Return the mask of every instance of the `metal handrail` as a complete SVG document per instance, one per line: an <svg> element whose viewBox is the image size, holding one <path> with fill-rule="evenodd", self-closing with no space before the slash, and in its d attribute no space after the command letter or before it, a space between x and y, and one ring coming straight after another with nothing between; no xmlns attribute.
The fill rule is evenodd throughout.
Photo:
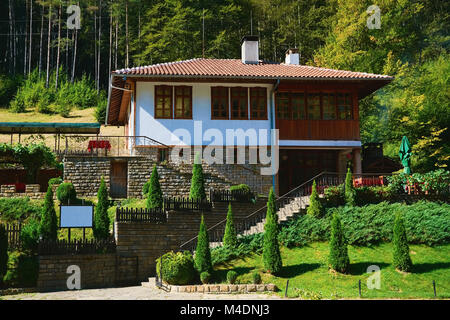
<svg viewBox="0 0 450 320"><path fill-rule="evenodd" d="M334 175L338 177L345 177L347 173L328 172L324 171L317 175L284 194L279 197L275 200L278 209L279 209L278 205L286 200L291 200L299 197L299 190L306 187L307 185L312 184L313 181L316 180L322 176L330 175ZM240 223L241 225L246 223L244 222L252 218L265 209L267 209L267 205L263 206L252 213L244 217ZM352 174L352 178L360 176L381 176L392 175L392 173L380 174L366 174L360 173L362 174ZM226 218L206 230L209 232L213 230L226 223ZM187 241L180 245L180 249L181 249L191 242L198 238L198 236L196 236ZM338 185L344 182L339 180Z"/></svg>

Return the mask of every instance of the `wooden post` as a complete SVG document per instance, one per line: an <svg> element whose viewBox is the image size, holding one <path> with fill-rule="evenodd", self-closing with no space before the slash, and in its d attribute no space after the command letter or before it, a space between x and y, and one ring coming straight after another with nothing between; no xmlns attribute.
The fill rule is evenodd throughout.
<svg viewBox="0 0 450 320"><path fill-rule="evenodd" d="M287 279L287 281L285 291L285 299L287 296L288 289L289 283L289 279Z"/></svg>
<svg viewBox="0 0 450 320"><path fill-rule="evenodd" d="M71 228L68 228L68 241L70 244L71 232Z"/></svg>

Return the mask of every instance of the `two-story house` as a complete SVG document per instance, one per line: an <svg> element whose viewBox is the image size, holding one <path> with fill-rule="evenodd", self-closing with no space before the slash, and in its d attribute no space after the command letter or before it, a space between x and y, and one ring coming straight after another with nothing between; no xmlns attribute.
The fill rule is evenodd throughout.
<svg viewBox="0 0 450 320"><path fill-rule="evenodd" d="M222 158L224 164L209 164L221 168L220 172L236 183L246 183L245 178L232 168L238 166L255 175L261 175L260 167L274 166L273 174L266 175L259 180L265 187L258 192L266 192L273 184L278 194L283 194L322 171L344 173L349 163L355 173L361 173L361 146L358 101L392 81L390 76L313 67L299 64L299 54L297 49L288 49L284 63L265 62L259 59L258 36L247 36L242 39L242 59L209 59L201 58L118 70L111 72L106 121L107 125L124 126L125 136L144 136L158 141L162 145L142 146L136 139L128 145L134 155L144 150L157 153L159 159L172 160L171 153L175 146L205 151L210 146L223 147L223 153L209 150L207 154ZM259 148L278 160L277 168L272 164L260 164L263 153L259 154ZM246 149L244 162L238 163L238 147ZM256 150L256 158L250 159L251 150ZM278 135L271 135L274 129L278 129ZM181 156L186 155L185 149L181 149Z"/></svg>

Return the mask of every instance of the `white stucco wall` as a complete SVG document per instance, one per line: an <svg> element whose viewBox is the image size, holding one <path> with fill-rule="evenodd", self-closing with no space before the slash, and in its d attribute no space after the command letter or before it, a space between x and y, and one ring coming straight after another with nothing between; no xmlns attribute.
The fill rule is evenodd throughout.
<svg viewBox="0 0 450 320"><path fill-rule="evenodd" d="M167 145L184 145L183 141L174 132L178 129L185 129L190 135L191 141L185 144L196 145L217 145L205 136L205 131L209 129L215 129L222 134L225 145L243 145L237 143L237 138L234 143L226 143L226 130L231 129L236 130L241 128L244 132L248 129L256 129L256 133L261 129L266 129L270 133L270 120L211 120L211 86L222 86L231 87L235 86L252 87L267 87L267 113L270 118L270 102L269 97L272 86L264 84L250 84L222 83L218 84L200 83L184 83L180 82L174 83L143 82L139 81L136 85L136 128L135 135L140 136L147 136ZM154 119L154 89L156 85L185 85L192 86L193 104L193 120L177 119ZM270 145L270 136L263 140L259 135L257 143L251 143L249 139L245 139L245 145ZM201 129L202 134L196 136L197 140L194 142L194 121L197 126L201 125ZM132 128L133 114L131 114L130 121L130 129ZM248 113L250 116L250 102Z"/></svg>

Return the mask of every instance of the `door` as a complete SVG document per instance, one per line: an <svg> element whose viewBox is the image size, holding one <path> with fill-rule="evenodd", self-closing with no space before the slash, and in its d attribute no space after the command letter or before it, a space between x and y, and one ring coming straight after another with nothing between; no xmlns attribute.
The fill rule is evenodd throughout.
<svg viewBox="0 0 450 320"><path fill-rule="evenodd" d="M110 187L110 196L113 198L127 198L127 179L128 165L126 161L111 161L111 168L110 175L111 173Z"/></svg>
<svg viewBox="0 0 450 320"><path fill-rule="evenodd" d="M333 172L337 172L337 151L333 150L310 150L288 149L280 149L280 156L279 181L279 189L280 195L282 195L324 171Z"/></svg>

